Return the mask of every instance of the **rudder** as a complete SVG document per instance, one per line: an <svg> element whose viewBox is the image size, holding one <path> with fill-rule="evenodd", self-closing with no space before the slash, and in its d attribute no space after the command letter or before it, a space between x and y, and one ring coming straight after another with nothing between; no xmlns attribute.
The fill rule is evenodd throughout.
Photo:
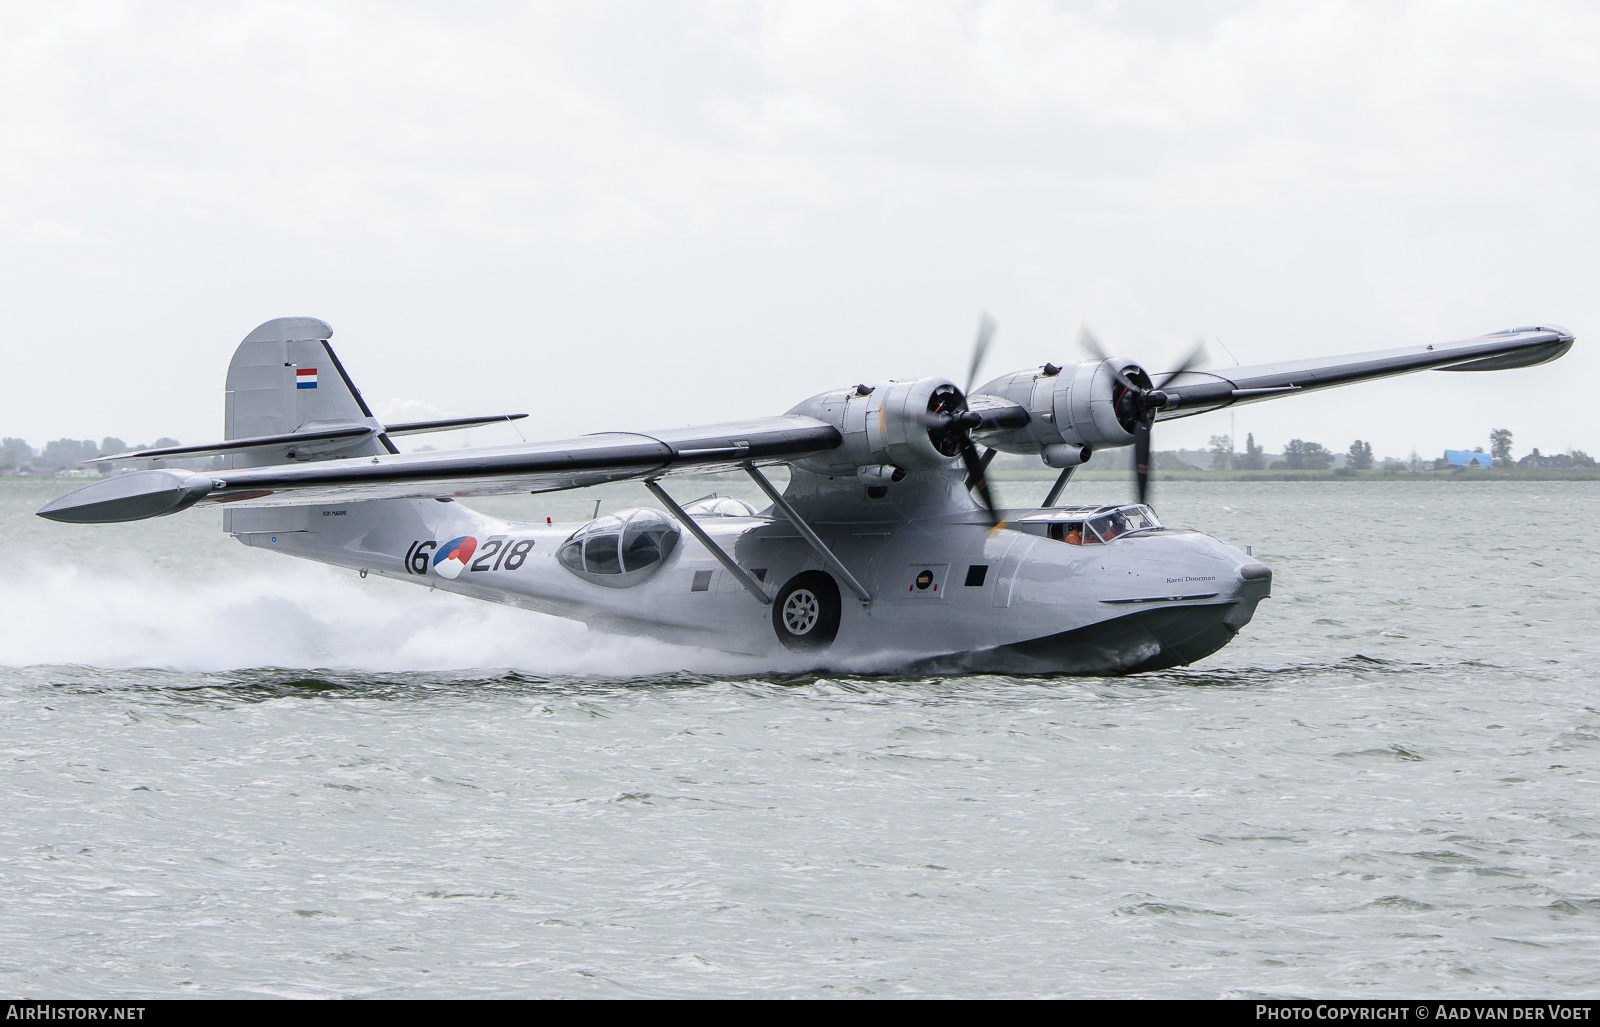
<svg viewBox="0 0 1600 1027"><path fill-rule="evenodd" d="M332 328L318 318L286 317L265 322L247 335L234 354L226 377L225 439L280 435L315 428L360 424L382 430L329 344ZM355 442L308 442L300 451L263 461L260 449L226 456L229 468L307 459L375 455L397 451L381 433Z"/></svg>

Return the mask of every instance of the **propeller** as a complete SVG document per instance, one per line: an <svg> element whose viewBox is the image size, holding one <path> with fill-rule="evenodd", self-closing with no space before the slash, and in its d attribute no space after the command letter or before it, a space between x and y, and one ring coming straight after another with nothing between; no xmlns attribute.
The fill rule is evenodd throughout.
<svg viewBox="0 0 1600 1027"><path fill-rule="evenodd" d="M967 378L963 393L970 394L976 379L978 371L985 357L998 323L986 310L981 313L980 323Z"/></svg>
<svg viewBox="0 0 1600 1027"><path fill-rule="evenodd" d="M929 432L930 440L939 451L948 456L960 456L967 471L966 483L969 489L975 489L992 527L998 527L1001 521L986 475L989 458L980 453L971 436L972 431L985 424L984 416L970 409L967 399L997 327L996 320L986 312L982 311L965 390L959 392L949 385L937 389L930 398L927 413L920 419Z"/></svg>
<svg viewBox="0 0 1600 1027"><path fill-rule="evenodd" d="M992 527L998 526L1001 522L986 475L986 461L971 438L972 431L983 424L983 416L968 408L966 395L949 386L942 386L930 397L928 413L923 420L929 431L930 440L939 451L948 456L960 456L966 469L968 487L976 490Z"/></svg>
<svg viewBox="0 0 1600 1027"><path fill-rule="evenodd" d="M1106 364L1121 387L1114 397L1113 403L1119 422L1133 433L1136 494L1138 503L1148 505L1153 451L1153 427L1157 412L1167 405L1169 397L1163 388L1179 375L1198 365L1207 356L1204 339L1197 339L1176 369L1163 375L1159 382L1153 382L1144 371L1135 365L1132 369L1143 382L1136 381L1122 369L1111 363ZM1077 339L1079 347L1099 361L1108 361L1109 357L1086 325L1081 325Z"/></svg>

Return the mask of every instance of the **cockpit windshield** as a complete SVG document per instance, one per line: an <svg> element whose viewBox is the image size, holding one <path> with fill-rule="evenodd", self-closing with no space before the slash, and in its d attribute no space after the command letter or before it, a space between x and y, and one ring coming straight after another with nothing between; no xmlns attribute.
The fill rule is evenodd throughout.
<svg viewBox="0 0 1600 1027"><path fill-rule="evenodd" d="M1125 507L1069 508L1031 515L1029 519L1043 520L1048 517L1044 531L1048 538L1074 545L1090 545L1103 544L1130 532L1162 528L1151 509L1143 505L1130 505Z"/></svg>
<svg viewBox="0 0 1600 1027"><path fill-rule="evenodd" d="M1099 514L1086 522L1085 542L1097 541L1106 542L1129 532L1162 527L1147 506L1133 505Z"/></svg>

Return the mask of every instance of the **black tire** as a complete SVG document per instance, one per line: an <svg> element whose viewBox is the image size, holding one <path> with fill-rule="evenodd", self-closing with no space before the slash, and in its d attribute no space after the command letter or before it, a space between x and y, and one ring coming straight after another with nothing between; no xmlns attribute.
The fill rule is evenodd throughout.
<svg viewBox="0 0 1600 1027"><path fill-rule="evenodd" d="M842 609L839 590L831 576L821 571L806 571L789 580L779 592L774 602L772 619L776 634L785 647L793 651L812 652L826 649L834 640L838 631Z"/></svg>

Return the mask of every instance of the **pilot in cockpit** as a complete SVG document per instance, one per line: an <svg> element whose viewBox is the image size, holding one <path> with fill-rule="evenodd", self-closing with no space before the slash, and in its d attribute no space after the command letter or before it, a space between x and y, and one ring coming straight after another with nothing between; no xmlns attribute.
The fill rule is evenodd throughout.
<svg viewBox="0 0 1600 1027"><path fill-rule="evenodd" d="M1047 535L1050 539L1074 545L1080 545L1084 543L1083 527L1081 523L1067 522L1048 523L1047 530Z"/></svg>

